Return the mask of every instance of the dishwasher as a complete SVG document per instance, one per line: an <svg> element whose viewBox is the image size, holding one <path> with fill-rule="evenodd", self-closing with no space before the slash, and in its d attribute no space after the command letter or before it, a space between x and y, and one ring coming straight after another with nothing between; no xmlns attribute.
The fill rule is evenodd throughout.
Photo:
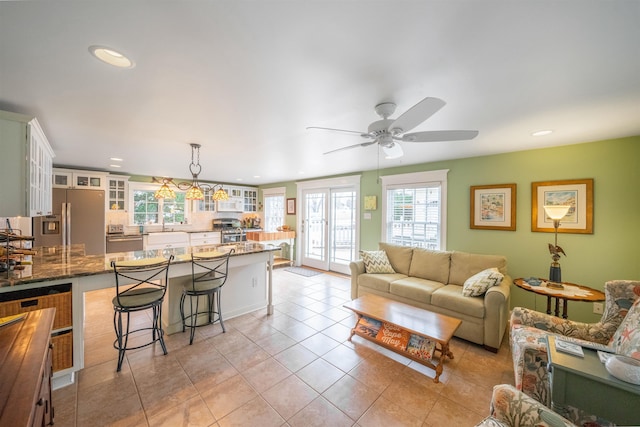
<svg viewBox="0 0 640 427"><path fill-rule="evenodd" d="M125 235L123 226L119 224L117 225L108 225L108 232L106 238L106 253L126 252L143 250L143 235Z"/></svg>

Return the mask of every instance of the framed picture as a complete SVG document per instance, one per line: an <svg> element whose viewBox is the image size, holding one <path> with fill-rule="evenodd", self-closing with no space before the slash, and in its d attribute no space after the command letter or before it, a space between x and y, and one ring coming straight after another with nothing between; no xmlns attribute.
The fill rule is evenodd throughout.
<svg viewBox="0 0 640 427"><path fill-rule="evenodd" d="M581 179L579 180L572 180L537 182L532 182L532 231L543 232L554 232L553 220L546 216L543 206L548 205L569 205L570 209L566 216L560 220L559 233L593 234L593 179Z"/></svg>
<svg viewBox="0 0 640 427"><path fill-rule="evenodd" d="M377 197L375 196L365 196L364 199L364 209L367 210L376 210L377 208Z"/></svg>
<svg viewBox="0 0 640 427"><path fill-rule="evenodd" d="M470 229L482 229L512 231L516 231L516 184L498 184L496 185L471 186L470 197Z"/></svg>
<svg viewBox="0 0 640 427"><path fill-rule="evenodd" d="M286 211L287 215L295 215L296 213L296 199L294 198L287 198Z"/></svg>

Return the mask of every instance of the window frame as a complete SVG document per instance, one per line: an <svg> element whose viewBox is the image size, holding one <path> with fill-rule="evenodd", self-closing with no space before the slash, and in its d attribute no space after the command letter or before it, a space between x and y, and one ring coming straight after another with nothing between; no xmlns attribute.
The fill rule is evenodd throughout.
<svg viewBox="0 0 640 427"><path fill-rule="evenodd" d="M382 183L381 194L382 203L381 240L386 242L387 236L388 215L389 215L388 191L401 188L420 188L433 187L436 183L440 188L440 202L439 211L440 223L439 240L440 244L438 250L447 250L447 244L446 240L447 232L447 177L449 170L445 170L425 171L412 173L382 176L380 178Z"/></svg>
<svg viewBox="0 0 640 427"><path fill-rule="evenodd" d="M134 182L129 182L128 206L130 207L128 210L128 221L130 225L162 225L164 199L158 199L158 218L159 222L151 224L139 224L135 223L135 210L134 193L137 191L141 191L154 192L160 188L161 184ZM192 205L189 200L184 200L184 220L183 224L188 224L188 218L193 210ZM173 222L173 223L166 222L165 225L180 225L180 223ZM177 193L187 193L176 188L173 190Z"/></svg>
<svg viewBox="0 0 640 427"><path fill-rule="evenodd" d="M264 208L263 210L264 214L263 221L263 231L278 231L276 230L271 230L267 227L269 222L267 217L266 206L267 206L266 199L268 197L282 197L283 200L281 217L282 219L282 226L286 218L286 187L273 187L275 188L262 189L262 203Z"/></svg>

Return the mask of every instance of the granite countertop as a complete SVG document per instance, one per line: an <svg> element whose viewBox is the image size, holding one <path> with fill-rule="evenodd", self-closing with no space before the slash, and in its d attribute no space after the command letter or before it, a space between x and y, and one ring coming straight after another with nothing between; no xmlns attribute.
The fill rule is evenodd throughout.
<svg viewBox="0 0 640 427"><path fill-rule="evenodd" d="M228 252L231 248L236 249L232 256L239 256L256 253L275 251L280 249L265 246L259 243L246 243L215 245L175 248L160 250L148 250L105 254L101 255L85 255L84 245L72 245L66 248L59 246L34 248L38 254L32 256L33 265L28 265L25 270L10 271L8 279L6 272L0 273L0 288L6 288L36 282L102 274L112 272L111 261L136 260L150 258L174 256L174 263L190 262L192 252L194 254L214 251L221 252Z"/></svg>

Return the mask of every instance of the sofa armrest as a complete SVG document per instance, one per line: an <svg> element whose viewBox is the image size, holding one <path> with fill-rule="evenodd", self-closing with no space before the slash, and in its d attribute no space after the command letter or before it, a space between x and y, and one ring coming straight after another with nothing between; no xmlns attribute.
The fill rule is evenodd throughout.
<svg viewBox="0 0 640 427"><path fill-rule="evenodd" d="M365 268L363 260L356 260L349 263L351 274L351 298L352 300L357 298L358 284L358 276L365 273Z"/></svg>
<svg viewBox="0 0 640 427"><path fill-rule="evenodd" d="M483 341L485 346L493 351L498 351L506 332L509 315L511 279L508 275L505 275L501 283L488 289L484 297L485 314L484 327L484 337Z"/></svg>

